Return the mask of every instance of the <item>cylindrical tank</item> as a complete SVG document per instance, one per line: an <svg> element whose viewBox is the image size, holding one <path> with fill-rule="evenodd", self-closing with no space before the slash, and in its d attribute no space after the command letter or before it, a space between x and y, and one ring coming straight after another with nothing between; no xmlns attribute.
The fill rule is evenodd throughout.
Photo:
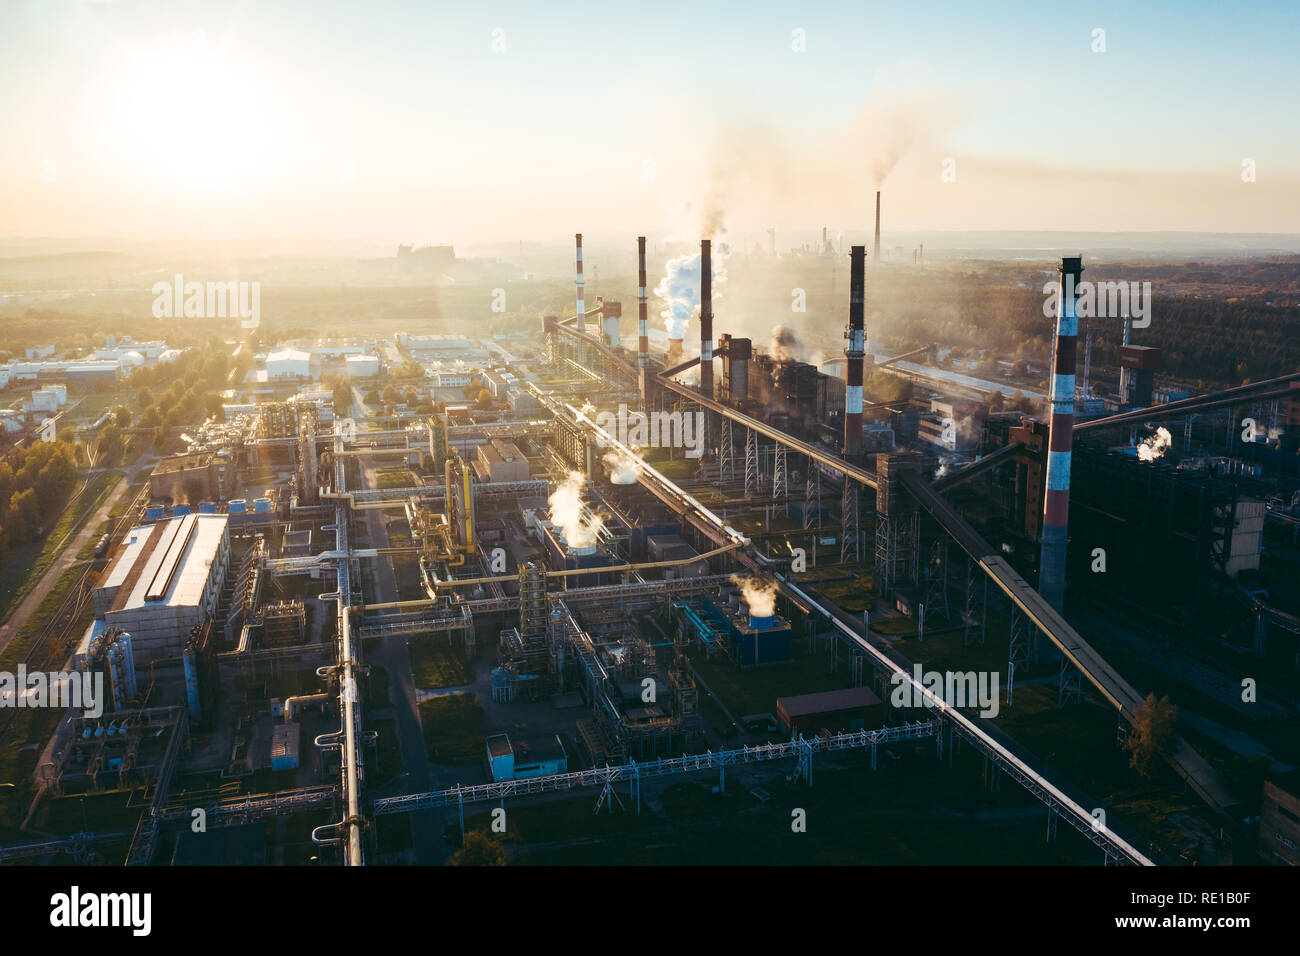
<svg viewBox="0 0 1300 956"><path fill-rule="evenodd" d="M191 719L197 722L201 716L201 706L196 652L192 646L187 646L183 653L184 675L188 706Z"/></svg>
<svg viewBox="0 0 1300 956"><path fill-rule="evenodd" d="M124 632L118 636L118 642L122 649L125 669L125 684L128 695L134 697L137 692L137 681L131 633Z"/></svg>
<svg viewBox="0 0 1300 956"><path fill-rule="evenodd" d="M246 499L232 499L229 503L229 508L228 510L230 514L242 514L246 513L247 507Z"/></svg>

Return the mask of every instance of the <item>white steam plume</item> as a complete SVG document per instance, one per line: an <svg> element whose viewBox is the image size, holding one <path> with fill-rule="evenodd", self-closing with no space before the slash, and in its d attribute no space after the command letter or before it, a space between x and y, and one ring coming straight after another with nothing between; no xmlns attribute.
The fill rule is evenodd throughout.
<svg viewBox="0 0 1300 956"><path fill-rule="evenodd" d="M595 545L604 526L601 517L583 508L582 493L586 479L581 472L571 471L566 478L547 499L551 522L561 529L566 543L572 548L583 548Z"/></svg>
<svg viewBox="0 0 1300 956"><path fill-rule="evenodd" d="M611 483L618 485L629 485L637 483L638 467L627 456L615 451L610 451L603 456L602 461L609 469Z"/></svg>
<svg viewBox="0 0 1300 956"><path fill-rule="evenodd" d="M684 339L687 326L691 318L698 316L700 307L701 253L697 251L670 259L666 265L666 273L653 290L653 294L662 300L664 307L661 313L670 339ZM726 262L730 254L730 246L724 241L714 243L712 256L713 276L713 298L716 302L721 296L721 288L726 281Z"/></svg>
<svg viewBox="0 0 1300 956"><path fill-rule="evenodd" d="M730 581L741 589L741 596L748 609L750 616L761 618L774 616L777 587L773 581L751 577L743 578L733 574Z"/></svg>
<svg viewBox="0 0 1300 956"><path fill-rule="evenodd" d="M1162 458L1172 445L1172 435L1165 427L1158 427L1156 435L1149 437L1136 447L1139 459L1143 461L1154 461Z"/></svg>

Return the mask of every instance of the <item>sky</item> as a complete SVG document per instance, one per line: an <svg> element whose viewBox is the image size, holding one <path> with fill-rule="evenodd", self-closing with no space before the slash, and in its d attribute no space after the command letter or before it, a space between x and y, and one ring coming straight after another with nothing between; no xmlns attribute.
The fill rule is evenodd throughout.
<svg viewBox="0 0 1300 956"><path fill-rule="evenodd" d="M299 0L0 0L0 236L196 239L251 238L378 239L421 243L564 239L574 233L645 233L668 238L780 228L855 230L870 224L876 187L887 196L887 229L1300 232L1300 137L1296 130L1300 5L1182 3L864 3L497 3Z"/></svg>

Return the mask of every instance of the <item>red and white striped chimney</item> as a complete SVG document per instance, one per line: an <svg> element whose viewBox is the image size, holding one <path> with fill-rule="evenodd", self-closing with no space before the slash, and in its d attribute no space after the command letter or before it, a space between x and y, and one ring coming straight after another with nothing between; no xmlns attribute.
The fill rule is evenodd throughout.
<svg viewBox="0 0 1300 956"><path fill-rule="evenodd" d="M849 323L846 335L846 380L844 454L848 456L858 455L862 452L863 434L863 369L865 346L864 313L865 259L865 245L853 245L851 249L851 270Z"/></svg>
<svg viewBox="0 0 1300 956"><path fill-rule="evenodd" d="M714 371L712 322L713 318L711 289L712 283L711 256L711 240L704 238L701 242L700 331L701 338L700 351L700 390L706 397L713 398L714 394L713 381Z"/></svg>
<svg viewBox="0 0 1300 956"><path fill-rule="evenodd" d="M637 239L638 245L638 368L649 368L647 284L646 267L646 238L642 236Z"/></svg>
<svg viewBox="0 0 1300 956"><path fill-rule="evenodd" d="M585 301L583 267L582 240L582 234L578 232L575 236L576 244L576 291L577 313L576 327L580 331L586 332L585 313Z"/></svg>
<svg viewBox="0 0 1300 956"><path fill-rule="evenodd" d="M1068 534L1069 491L1071 468L1078 322L1077 315L1077 289L1082 270L1081 257L1063 258L1060 267L1060 284L1051 394L1051 412L1038 591L1058 611L1063 610Z"/></svg>

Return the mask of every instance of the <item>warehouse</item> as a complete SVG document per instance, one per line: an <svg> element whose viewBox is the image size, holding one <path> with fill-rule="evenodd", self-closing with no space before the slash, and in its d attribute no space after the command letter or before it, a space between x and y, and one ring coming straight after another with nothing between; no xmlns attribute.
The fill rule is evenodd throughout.
<svg viewBox="0 0 1300 956"><path fill-rule="evenodd" d="M514 443L498 439L479 446L474 466L478 480L485 482L501 482L524 481L529 480L529 461Z"/></svg>
<svg viewBox="0 0 1300 956"><path fill-rule="evenodd" d="M880 726L883 722L883 707L880 698L868 687L856 687L781 698L777 699L777 714L788 733L798 732L805 736L812 736L824 729L836 733Z"/></svg>
<svg viewBox="0 0 1300 956"><path fill-rule="evenodd" d="M305 378L311 377L311 355L306 351L290 348L284 348L270 352L266 357L265 364L268 380L279 380Z"/></svg>
<svg viewBox="0 0 1300 956"><path fill-rule="evenodd" d="M354 355L347 355L345 361L348 376L354 378L375 376L379 374L380 363L378 357L371 355L358 354Z"/></svg>
<svg viewBox="0 0 1300 956"><path fill-rule="evenodd" d="M154 661L180 656L191 628L203 622L214 611L231 557L227 516L223 514L191 514L133 528L126 534L117 556L106 571L92 594L96 617L131 634L137 671Z"/></svg>

